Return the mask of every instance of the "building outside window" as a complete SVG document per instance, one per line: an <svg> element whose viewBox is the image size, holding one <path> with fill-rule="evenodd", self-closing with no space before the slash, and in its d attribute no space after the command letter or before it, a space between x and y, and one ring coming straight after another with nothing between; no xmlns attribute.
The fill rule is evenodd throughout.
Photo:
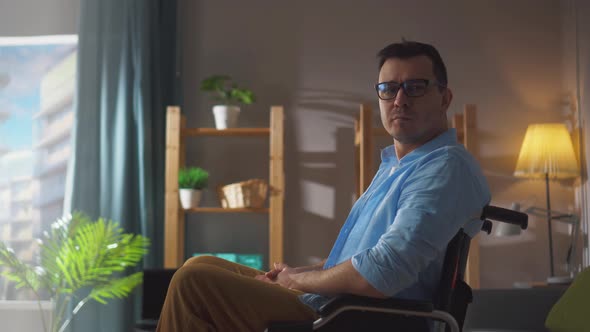
<svg viewBox="0 0 590 332"><path fill-rule="evenodd" d="M73 106L76 76L77 36L44 36L40 37L0 37L0 240L15 251L18 257L28 262L39 263L37 239L55 220L63 215L63 205L67 168L71 150L70 138L74 120ZM17 290L12 283L0 276L0 300L35 300L34 295L24 290Z"/></svg>

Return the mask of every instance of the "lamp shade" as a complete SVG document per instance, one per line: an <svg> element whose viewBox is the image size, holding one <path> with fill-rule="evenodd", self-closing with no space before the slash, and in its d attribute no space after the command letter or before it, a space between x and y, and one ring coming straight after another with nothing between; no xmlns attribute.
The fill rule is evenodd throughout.
<svg viewBox="0 0 590 332"><path fill-rule="evenodd" d="M519 155L514 175L518 177L537 178L544 178L547 174L549 178L560 179L573 178L579 176L579 169L570 135L564 124L556 123L549 123L545 124L530 124L525 135Z"/></svg>

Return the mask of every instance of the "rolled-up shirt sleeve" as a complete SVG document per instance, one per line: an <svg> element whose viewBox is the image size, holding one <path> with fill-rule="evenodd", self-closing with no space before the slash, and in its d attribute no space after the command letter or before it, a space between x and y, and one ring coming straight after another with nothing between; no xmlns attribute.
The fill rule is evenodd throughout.
<svg viewBox="0 0 590 332"><path fill-rule="evenodd" d="M449 155L426 162L422 165L405 180L399 198L390 197L386 199L397 200L398 203L383 201L380 209L397 208L394 220L388 227L375 246L364 250L352 256L351 260L354 267L372 286L386 296L392 296L401 290L412 285L418 278L419 273L424 270L438 257L443 254L448 243L461 228L479 229L481 223L476 217L484 206L491 200L484 177L460 159ZM478 223L474 228L472 223Z"/></svg>

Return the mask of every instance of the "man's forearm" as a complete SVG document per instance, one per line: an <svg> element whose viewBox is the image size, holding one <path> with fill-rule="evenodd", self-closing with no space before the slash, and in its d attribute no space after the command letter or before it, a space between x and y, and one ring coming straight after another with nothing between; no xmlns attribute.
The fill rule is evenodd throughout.
<svg viewBox="0 0 590 332"><path fill-rule="evenodd" d="M367 282L353 266L350 260L326 270L316 270L292 274L291 278L293 282L292 288L309 293L314 293L329 296L340 294L351 294L381 298L386 297Z"/></svg>
<svg viewBox="0 0 590 332"><path fill-rule="evenodd" d="M321 262L316 264L305 266L294 268L295 272L298 273L311 271L322 270L325 263L327 259L323 259Z"/></svg>

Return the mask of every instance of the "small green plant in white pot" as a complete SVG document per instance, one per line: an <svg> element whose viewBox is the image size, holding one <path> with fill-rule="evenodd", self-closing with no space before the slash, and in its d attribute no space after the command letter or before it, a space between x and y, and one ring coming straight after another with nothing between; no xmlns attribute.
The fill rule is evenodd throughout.
<svg viewBox="0 0 590 332"><path fill-rule="evenodd" d="M178 177L179 183L179 190L181 205L184 209L196 208L199 204L202 194L202 189L207 188L209 175L207 171L199 167L180 168Z"/></svg>
<svg viewBox="0 0 590 332"><path fill-rule="evenodd" d="M227 75L214 75L204 79L201 83L201 91L212 93L212 99L218 104L213 107L213 112L215 119L216 129L222 129L237 127L237 123L240 112L240 105L245 105L252 104L255 100L255 95L251 90L239 87L233 82L231 77Z"/></svg>

